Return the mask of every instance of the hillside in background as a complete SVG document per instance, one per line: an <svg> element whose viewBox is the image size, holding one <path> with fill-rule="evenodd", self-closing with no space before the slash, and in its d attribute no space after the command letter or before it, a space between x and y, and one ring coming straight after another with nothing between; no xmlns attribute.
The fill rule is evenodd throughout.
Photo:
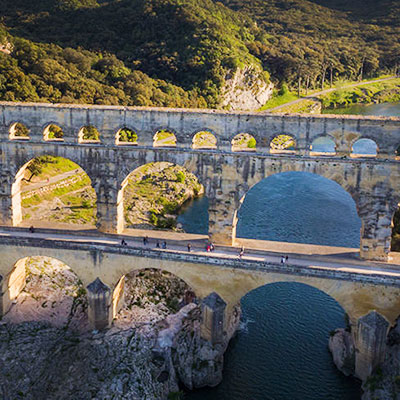
<svg viewBox="0 0 400 400"><path fill-rule="evenodd" d="M2 100L162 106L179 107L218 107L223 101L221 94L226 92L227 79L237 70L250 71L237 85L247 85L252 89L271 79L276 85L285 82L290 86L315 87L332 80L343 79L355 80L395 71L400 63L400 49L399 6L395 0L383 0L378 8L372 0L356 0L349 2L342 0L224 0L220 2L209 0L38 0L0 0L2 10L0 40L5 47L10 42L11 54L0 52L0 96Z"/></svg>

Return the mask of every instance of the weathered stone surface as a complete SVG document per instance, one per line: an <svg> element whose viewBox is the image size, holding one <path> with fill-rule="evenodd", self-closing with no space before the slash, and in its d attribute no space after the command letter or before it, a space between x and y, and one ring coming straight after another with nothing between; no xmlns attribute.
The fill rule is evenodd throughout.
<svg viewBox="0 0 400 400"><path fill-rule="evenodd" d="M336 329L334 334L330 337L329 342L329 348L332 354L333 360L336 366L341 372L347 376L354 374L355 366L355 350L353 338L350 332L349 332L344 329Z"/></svg>
<svg viewBox="0 0 400 400"><path fill-rule="evenodd" d="M0 164L0 222L5 225L16 225L21 221L20 190L21 168L35 157L46 154L68 158L80 165L90 177L97 196L97 227L104 232L115 232L123 228L123 193L122 184L131 171L149 162L164 161L183 166L198 177L209 200L209 233L214 242L230 244L234 241L237 211L249 189L263 179L277 173L292 171L302 171L318 174L339 183L353 197L363 224L361 235L361 256L370 259L386 259L390 246L391 220L400 200L400 163L396 159L396 152L399 142L400 119L395 118L336 116L265 115L254 113L226 112L211 110L186 110L137 108L102 106L0 103L0 138L2 158ZM283 133L293 136L296 143L295 155L270 155L270 144L274 137ZM352 145L360 138L369 138L377 143L379 149L378 158L351 158ZM322 136L330 137L336 144L337 156L309 156L313 140ZM242 131L251 134L257 140L257 152L233 152L231 144L233 138ZM153 147L153 135L162 127L171 130L177 138L177 147L172 149ZM217 137L217 150L192 149L194 134L205 129ZM83 125L94 125L101 133L101 143L78 143L78 133ZM116 142L116 133L125 125L138 132L138 146L125 146ZM64 142L45 142L44 132L49 123L58 124L65 133ZM24 123L30 130L30 140L13 140L8 136L14 122Z"/></svg>
<svg viewBox="0 0 400 400"><path fill-rule="evenodd" d="M366 381L363 385L364 392L361 400L373 400L377 399L382 400L400 400L400 325L398 320L393 328L389 331L387 345L386 357L383 363L379 367Z"/></svg>
<svg viewBox="0 0 400 400"><path fill-rule="evenodd" d="M386 353L386 342L389 325L389 322L381 315L375 311L371 311L370 313L358 319L355 335L356 352L355 367L355 375L364 381L369 376L370 376L374 369L384 361Z"/></svg>

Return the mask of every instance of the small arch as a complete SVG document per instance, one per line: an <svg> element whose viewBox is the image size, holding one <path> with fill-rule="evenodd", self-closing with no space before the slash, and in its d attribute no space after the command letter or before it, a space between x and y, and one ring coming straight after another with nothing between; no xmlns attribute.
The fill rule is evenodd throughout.
<svg viewBox="0 0 400 400"><path fill-rule="evenodd" d="M277 154L281 153L294 154L295 152L296 146L296 142L295 138L287 134L280 134L272 139L270 143L270 153Z"/></svg>
<svg viewBox="0 0 400 400"><path fill-rule="evenodd" d="M314 139L314 140L310 146L310 155L316 156L323 155L335 155L336 153L336 145L333 139L327 136L321 136Z"/></svg>
<svg viewBox="0 0 400 400"><path fill-rule="evenodd" d="M137 133L133 130L129 128L125 127L124 127L120 129L119 129L116 135L116 144L119 145L138 145L138 137Z"/></svg>
<svg viewBox="0 0 400 400"><path fill-rule="evenodd" d="M352 148L351 157L356 157L354 158L361 157L376 157L378 152L378 147L375 141L371 139L367 138L361 138L359 139L353 143Z"/></svg>
<svg viewBox="0 0 400 400"><path fill-rule="evenodd" d="M43 136L45 141L64 141L64 133L62 129L62 128L55 124L50 124L44 129L43 134Z"/></svg>
<svg viewBox="0 0 400 400"><path fill-rule="evenodd" d="M100 141L100 134L96 127L95 127L91 125L87 125L89 126L85 126L80 129L78 139L79 143L99 143Z"/></svg>
<svg viewBox="0 0 400 400"><path fill-rule="evenodd" d="M170 314L175 314L179 309L188 304L196 301L195 291L183 279L176 275L165 270L154 268L147 268L133 271L121 277L114 289L113 294L113 309L114 325L120 326L136 324L142 324L150 321L154 322L163 320Z"/></svg>
<svg viewBox="0 0 400 400"><path fill-rule="evenodd" d="M234 137L231 142L232 146L232 150L233 152L244 151L256 151L256 139L251 135L247 133L240 133Z"/></svg>
<svg viewBox="0 0 400 400"><path fill-rule="evenodd" d="M67 265L59 259L45 256L30 256L19 259L5 279L6 286L5 297L3 294L3 306L7 314L3 317L7 322L18 323L25 321L46 321L58 327L72 327L85 330L89 328L87 316L87 301L85 288L76 273Z"/></svg>
<svg viewBox="0 0 400 400"><path fill-rule="evenodd" d="M24 124L17 122L18 123L14 123L10 126L9 133L9 139L12 140L28 140L30 139L29 134L29 130Z"/></svg>
<svg viewBox="0 0 400 400"><path fill-rule="evenodd" d="M167 129L162 129L157 131L153 138L153 147L176 147L176 137L174 133Z"/></svg>
<svg viewBox="0 0 400 400"><path fill-rule="evenodd" d="M195 149L216 149L217 145L217 140L215 136L209 131L200 131L193 136L192 143L192 148Z"/></svg>

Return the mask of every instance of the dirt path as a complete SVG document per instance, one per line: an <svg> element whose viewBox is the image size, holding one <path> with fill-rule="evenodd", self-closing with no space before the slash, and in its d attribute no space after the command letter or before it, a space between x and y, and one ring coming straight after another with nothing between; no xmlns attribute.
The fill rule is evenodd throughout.
<svg viewBox="0 0 400 400"><path fill-rule="evenodd" d="M51 185L71 176L78 174L79 174L79 170L72 170L52 177L43 181L32 183L23 182L23 186L21 189L21 193L22 193L37 189L47 186Z"/></svg>
<svg viewBox="0 0 400 400"><path fill-rule="evenodd" d="M308 100L313 99L319 96L336 91L339 88L329 88L331 89L327 89L317 92L313 93L309 95L293 101L272 108L267 110L262 111L261 113L269 113L273 111L279 110L281 108L299 103L304 100ZM398 78L396 76L393 76L389 77L376 80L373 80L356 83L350 85L344 86L340 89L344 89L361 86L373 83L385 81L394 79Z"/></svg>

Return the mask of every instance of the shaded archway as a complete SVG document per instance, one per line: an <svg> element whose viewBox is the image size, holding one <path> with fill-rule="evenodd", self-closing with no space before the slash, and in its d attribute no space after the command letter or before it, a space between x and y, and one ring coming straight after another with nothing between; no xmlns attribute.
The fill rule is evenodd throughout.
<svg viewBox="0 0 400 400"><path fill-rule="evenodd" d="M378 152L378 147L376 143L376 142L371 139L365 138L361 138L353 143L352 147L351 156L354 157L376 157Z"/></svg>
<svg viewBox="0 0 400 400"><path fill-rule="evenodd" d="M116 135L116 144L119 145L137 145L138 143L138 137L137 133L133 130L129 128L125 127L119 129Z"/></svg>
<svg viewBox="0 0 400 400"><path fill-rule="evenodd" d="M81 128L78 135L78 139L79 143L99 143L100 141L100 134L96 127L95 127L91 125L88 125Z"/></svg>
<svg viewBox="0 0 400 400"><path fill-rule="evenodd" d="M232 150L233 152L244 151L256 151L256 139L251 135L247 133L240 133L234 137L231 142L232 146Z"/></svg>
<svg viewBox="0 0 400 400"><path fill-rule="evenodd" d="M14 123L10 126L9 133L9 139L12 140L29 140L29 129L24 124L17 122L18 123Z"/></svg>
<svg viewBox="0 0 400 400"><path fill-rule="evenodd" d="M63 141L64 139L64 133L62 129L62 128L55 124L50 124L45 128L43 132L43 136L45 141Z"/></svg>
<svg viewBox="0 0 400 400"><path fill-rule="evenodd" d="M196 301L196 296L192 288L182 279L164 270L148 268L133 271L123 276L114 289L113 298L113 309L114 325L120 326L125 326L140 325L159 322L171 314L177 313L181 308L188 304Z"/></svg>
<svg viewBox="0 0 400 400"><path fill-rule="evenodd" d="M193 137L192 141L192 145L193 149L216 149L217 145L217 140L215 136L209 131L201 131L196 133Z"/></svg>
<svg viewBox="0 0 400 400"><path fill-rule="evenodd" d="M335 155L336 153L336 145L333 139L327 136L320 136L313 141L310 147L310 154L313 155Z"/></svg>
<svg viewBox="0 0 400 400"><path fill-rule="evenodd" d="M82 330L89 330L87 315L87 306L86 291L78 276L68 266L58 259L43 256L21 258L14 266L10 273L5 277L3 301L3 312L7 312L2 320L11 323L19 323L27 321L45 321L55 326L64 328L69 327Z"/></svg>
<svg viewBox="0 0 400 400"><path fill-rule="evenodd" d="M166 129L162 129L157 131L153 138L153 146L156 147L176 147L176 137L174 133Z"/></svg>
<svg viewBox="0 0 400 400"><path fill-rule="evenodd" d="M284 153L289 154L294 154L296 149L296 142L295 138L290 135L286 134L280 134L272 139L270 143L270 152L274 154Z"/></svg>
<svg viewBox="0 0 400 400"><path fill-rule="evenodd" d="M189 400L200 400L206 398L222 400L237 400L245 398L257 400L264 400L267 392L270 399L290 400L294 399L321 400L320 388L324 387L324 398L351 400L360 398L360 385L357 381L347 378L336 369L328 349L328 342L332 331L338 327L346 328L345 311L332 297L313 287L295 282L278 282L256 288L244 296L241 301L242 313L241 328L236 336L232 339L224 358L224 380L214 389L200 390L189 396Z"/></svg>
<svg viewBox="0 0 400 400"><path fill-rule="evenodd" d="M337 183L319 175L303 172L286 172L270 176L259 182L247 193L237 214L238 220L235 237L242 238L332 246L349 247L358 248L360 243L360 234L361 222L357 212L356 205L350 194Z"/></svg>
<svg viewBox="0 0 400 400"><path fill-rule="evenodd" d="M12 188L12 216L13 226L30 226L65 229L90 229L95 227L97 210L96 205L96 194L91 184L90 178L80 166L68 159L47 155L37 157L22 166L16 175Z"/></svg>
<svg viewBox="0 0 400 400"><path fill-rule="evenodd" d="M133 171L123 180L118 196L118 232L122 232L126 228L155 229L170 229L182 231L182 226L178 226L177 216L182 206L190 200L201 197L204 193L204 189L196 176L181 166L166 162L157 162L144 165L137 168Z"/></svg>

